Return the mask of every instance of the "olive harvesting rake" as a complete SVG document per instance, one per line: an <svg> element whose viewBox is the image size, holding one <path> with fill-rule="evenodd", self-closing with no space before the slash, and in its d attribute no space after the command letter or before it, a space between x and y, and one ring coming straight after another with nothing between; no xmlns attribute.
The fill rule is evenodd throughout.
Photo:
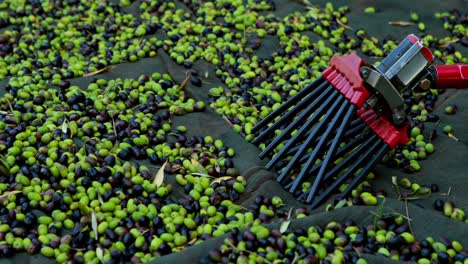
<svg viewBox="0 0 468 264"><path fill-rule="evenodd" d="M301 200L309 203L311 208L315 208L326 200L346 182L346 188L340 194L339 199L345 198L369 173L375 164L379 162L387 152L400 144L406 144L409 140L407 133L408 124L402 94L419 87L423 89L434 88L441 89L452 88L461 89L468 88L468 65L432 65L434 58L431 52L414 34L409 35L377 66L367 64L362 58L355 54L344 56L332 56L331 66L323 72L321 77L300 91L258 123L251 131L258 136L251 142L255 144L264 142L266 146L258 156L263 159L278 150L267 164L266 169L276 168L280 171L277 181ZM306 191L302 191L302 184L307 180L312 183Z"/></svg>

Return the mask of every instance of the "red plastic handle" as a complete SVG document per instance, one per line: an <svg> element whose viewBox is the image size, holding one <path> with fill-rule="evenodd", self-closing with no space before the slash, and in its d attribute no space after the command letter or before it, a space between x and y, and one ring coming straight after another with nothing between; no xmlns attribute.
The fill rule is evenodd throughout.
<svg viewBox="0 0 468 264"><path fill-rule="evenodd" d="M454 65L438 65L434 67L437 73L436 87L439 89L447 89L451 88L460 89L468 89L468 64L456 64Z"/></svg>

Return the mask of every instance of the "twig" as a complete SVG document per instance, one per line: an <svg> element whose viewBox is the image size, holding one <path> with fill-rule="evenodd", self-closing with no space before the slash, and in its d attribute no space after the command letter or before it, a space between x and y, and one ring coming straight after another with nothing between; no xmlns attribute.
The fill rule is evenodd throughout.
<svg viewBox="0 0 468 264"><path fill-rule="evenodd" d="M83 77L87 77L99 74L105 72L109 71L112 67L113 66L107 66L103 68L95 71L94 72L90 72L83 75Z"/></svg>
<svg viewBox="0 0 468 264"><path fill-rule="evenodd" d="M187 72L186 75L185 79L183 81L179 87L179 90L183 90L183 89L186 85L190 79L191 73L192 72Z"/></svg>
<svg viewBox="0 0 468 264"><path fill-rule="evenodd" d="M409 216L409 211L408 206L407 199L405 199L405 205L406 215L408 219L412 219ZM410 229L411 234L415 235L414 234L414 232L412 228L411 221L408 221L409 231Z"/></svg>
<svg viewBox="0 0 468 264"><path fill-rule="evenodd" d="M451 186L450 186L447 192L448 193L441 193L441 195L448 196L450 196L451 190Z"/></svg>

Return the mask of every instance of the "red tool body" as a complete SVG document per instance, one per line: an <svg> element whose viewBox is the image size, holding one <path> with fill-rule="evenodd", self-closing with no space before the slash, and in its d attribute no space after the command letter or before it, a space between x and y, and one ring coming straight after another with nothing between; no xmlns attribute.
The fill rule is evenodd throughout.
<svg viewBox="0 0 468 264"><path fill-rule="evenodd" d="M290 99L255 126L253 132L263 130L252 142L257 143L264 141L268 143L259 156L263 159L280 144L284 144L265 167L269 169L276 168L280 173L277 180L299 199L311 204L312 209L319 205L346 182L348 186L340 193L340 199L346 197L368 174L374 165L390 150L401 144L406 144L408 140L406 116L402 94L417 87L442 89L451 88L461 89L468 88L468 65L454 65L432 66L434 57L428 48L414 35L409 35L377 66L369 65L356 54L332 57L330 67L323 72L322 77ZM272 139L272 134L279 129L281 133Z"/></svg>

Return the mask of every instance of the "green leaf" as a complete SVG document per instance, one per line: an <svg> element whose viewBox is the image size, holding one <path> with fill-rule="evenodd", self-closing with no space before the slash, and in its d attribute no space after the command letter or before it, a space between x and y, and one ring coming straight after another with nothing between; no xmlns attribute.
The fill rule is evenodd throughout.
<svg viewBox="0 0 468 264"><path fill-rule="evenodd" d="M63 133L67 133L68 129L67 121L65 120L64 120L61 126L61 130Z"/></svg>
<svg viewBox="0 0 468 264"><path fill-rule="evenodd" d="M98 228L96 216L93 210L91 210L91 222L93 231L95 235L95 239L97 242L98 238Z"/></svg>
<svg viewBox="0 0 468 264"><path fill-rule="evenodd" d="M193 164L197 170L197 172L204 174L207 174L207 171L204 166L200 164L197 160L193 159L191 159L192 166Z"/></svg>
<svg viewBox="0 0 468 264"><path fill-rule="evenodd" d="M334 208L337 209L341 208L346 205L347 202L346 199L341 199L343 200L340 200Z"/></svg>
<svg viewBox="0 0 468 264"><path fill-rule="evenodd" d="M284 222L283 222L280 227L280 232L282 233L286 232L286 229L287 231L289 225L291 221L289 220Z"/></svg>
<svg viewBox="0 0 468 264"><path fill-rule="evenodd" d="M103 251L99 245L96 249L96 257L102 262L104 262L104 255Z"/></svg>

